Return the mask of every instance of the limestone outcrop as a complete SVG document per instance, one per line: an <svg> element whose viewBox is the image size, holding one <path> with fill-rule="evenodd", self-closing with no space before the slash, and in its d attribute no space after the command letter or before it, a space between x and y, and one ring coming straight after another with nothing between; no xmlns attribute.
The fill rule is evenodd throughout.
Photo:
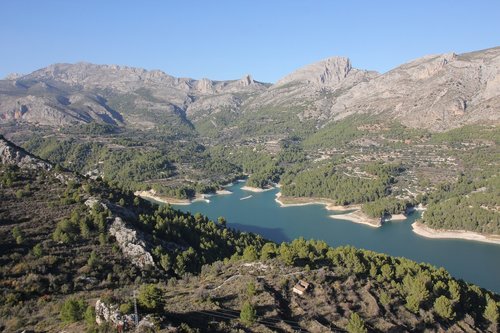
<svg viewBox="0 0 500 333"><path fill-rule="evenodd" d="M130 227L119 217L114 217L109 225L109 233L115 237L117 243L122 251L133 263L139 267L154 266L155 264L152 256L148 249L147 244L142 234L138 231Z"/></svg>
<svg viewBox="0 0 500 333"><path fill-rule="evenodd" d="M15 165L21 168L40 169L51 170L53 166L48 162L44 161L39 158L34 156L27 152L23 149L16 146L12 144L1 136L0 137L0 160L1 164L11 165Z"/></svg>

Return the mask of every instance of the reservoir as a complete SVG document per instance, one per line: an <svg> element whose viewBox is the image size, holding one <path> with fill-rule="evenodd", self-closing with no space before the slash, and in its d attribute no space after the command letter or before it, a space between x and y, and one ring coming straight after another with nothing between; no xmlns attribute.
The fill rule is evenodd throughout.
<svg viewBox="0 0 500 333"><path fill-rule="evenodd" d="M368 226L347 221L330 218L335 212L326 210L323 205L314 205L287 207L282 207L274 200L279 189L273 189L265 192L255 193L242 190L243 183L238 183L228 188L233 194L212 196L209 203L203 201L195 202L189 205L173 205L178 209L195 213L200 212L215 221L220 216L225 216L228 226L239 230L254 232L276 242L289 241L299 237L318 239L326 241L330 246L350 245L391 255L408 258L418 262L426 262L438 267L443 267L455 277L468 281L500 294L500 245L464 240L424 238L412 232L411 225L420 215L417 211L404 221L388 222L378 229Z"/></svg>

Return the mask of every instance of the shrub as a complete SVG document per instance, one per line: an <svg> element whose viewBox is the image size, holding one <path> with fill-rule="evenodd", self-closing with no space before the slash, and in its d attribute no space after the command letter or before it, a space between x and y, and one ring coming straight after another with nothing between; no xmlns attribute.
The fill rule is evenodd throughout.
<svg viewBox="0 0 500 333"><path fill-rule="evenodd" d="M36 244L33 248L33 255L39 258L43 255L43 251L42 247L40 243Z"/></svg>
<svg viewBox="0 0 500 333"><path fill-rule="evenodd" d="M243 324L247 326L250 326L255 322L256 318L256 312L254 307L250 302L246 301L243 305L240 314L240 319Z"/></svg>
<svg viewBox="0 0 500 333"><path fill-rule="evenodd" d="M265 260L273 258L276 256L276 246L274 243L270 243L270 242L263 245L261 252L261 260Z"/></svg>
<svg viewBox="0 0 500 333"><path fill-rule="evenodd" d="M496 303L493 299L489 298L488 298L486 307L484 313L484 317L494 325L496 325L498 321L499 317L499 312L498 307Z"/></svg>
<svg viewBox="0 0 500 333"><path fill-rule="evenodd" d="M22 244L24 240L22 236L21 235L17 237L16 238L16 244L20 245Z"/></svg>
<svg viewBox="0 0 500 333"><path fill-rule="evenodd" d="M249 299L251 299L256 293L256 288L255 283L251 282L249 282L247 286L247 288L246 292Z"/></svg>
<svg viewBox="0 0 500 333"><path fill-rule="evenodd" d="M454 313L451 301L446 297L444 296L440 296L435 300L434 305L434 311L441 317L445 319L451 320L455 317L455 313Z"/></svg>
<svg viewBox="0 0 500 333"><path fill-rule="evenodd" d="M15 238L16 244L21 245L23 243L24 239L22 233L18 227L17 226L13 228L12 233L13 237Z"/></svg>
<svg viewBox="0 0 500 333"><path fill-rule="evenodd" d="M70 323L82 320L84 312L86 309L86 303L82 299L70 298L63 303L60 312L60 319L65 323Z"/></svg>
<svg viewBox="0 0 500 333"><path fill-rule="evenodd" d="M367 333L367 328L366 330L365 324L363 320L357 313L352 313L349 320L348 324L346 328L349 333Z"/></svg>
<svg viewBox="0 0 500 333"><path fill-rule="evenodd" d="M253 245L248 245L244 250L243 255L243 259L246 261L253 261L257 260L258 256L258 253L256 249Z"/></svg>
<svg viewBox="0 0 500 333"><path fill-rule="evenodd" d="M162 291L157 285L151 284L145 284L139 289L139 293L137 298L140 305L145 309L153 311L159 309L163 303L162 296Z"/></svg>
<svg viewBox="0 0 500 333"><path fill-rule="evenodd" d="M388 293L381 291L379 299L381 304L385 306L389 305L391 301L391 299Z"/></svg>
<svg viewBox="0 0 500 333"><path fill-rule="evenodd" d="M54 232L53 237L54 241L65 243L68 243L75 240L80 233L80 229L78 223L68 219L63 219L58 223Z"/></svg>
<svg viewBox="0 0 500 333"><path fill-rule="evenodd" d="M128 314L132 312L133 308L133 304L130 302L125 303L121 304L119 308L120 312L120 313L124 314Z"/></svg>
<svg viewBox="0 0 500 333"><path fill-rule="evenodd" d="M21 232L18 226L15 226L12 230L12 235L15 239L16 238L21 235Z"/></svg>
<svg viewBox="0 0 500 333"><path fill-rule="evenodd" d="M92 326L96 323L95 320L95 308L92 306L88 306L85 311L84 315L84 319L88 326Z"/></svg>
<svg viewBox="0 0 500 333"><path fill-rule="evenodd" d="M98 264L98 260L97 255L95 251L92 251L87 261L87 266L92 269L96 267Z"/></svg>

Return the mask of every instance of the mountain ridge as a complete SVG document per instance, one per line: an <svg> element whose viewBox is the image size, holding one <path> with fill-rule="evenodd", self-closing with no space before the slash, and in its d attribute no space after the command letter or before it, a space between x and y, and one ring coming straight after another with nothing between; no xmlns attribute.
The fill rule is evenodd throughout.
<svg viewBox="0 0 500 333"><path fill-rule="evenodd" d="M500 114L496 111L500 106L500 47L460 54L450 53L420 57L384 73L355 69L347 57L331 57L300 68L272 84L256 81L249 74L235 80L217 81L204 78L199 80L171 76L161 71L114 65L99 65L83 62L72 64L54 64L20 77L12 76L10 80L0 80L0 124L19 121L58 127L76 123L98 122L137 128L182 127L197 127L198 123L219 132L225 127L231 127L236 133L241 126L237 124L242 114L247 114L245 122L258 124L260 116L265 115L271 123L279 120L281 110L294 110L288 118L295 121L294 130L301 122L312 121L317 128L354 114L386 115L410 127L441 131L479 122L499 122Z"/></svg>

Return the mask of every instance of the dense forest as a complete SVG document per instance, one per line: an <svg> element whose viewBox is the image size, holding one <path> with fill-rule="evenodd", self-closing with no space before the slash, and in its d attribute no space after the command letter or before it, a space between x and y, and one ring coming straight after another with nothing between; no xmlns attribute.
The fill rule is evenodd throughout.
<svg viewBox="0 0 500 333"><path fill-rule="evenodd" d="M362 212L370 217L374 218L378 218L388 216L395 214L402 214L406 213L408 208L412 205L410 202L394 198L388 197L383 198L362 204Z"/></svg>
<svg viewBox="0 0 500 333"><path fill-rule="evenodd" d="M291 174L285 175L282 180L283 185L282 190L283 195L295 197L317 197L333 199L340 205L358 204L373 201L384 197L389 194L389 185L394 181L394 177L399 171L402 166L398 165L376 163L365 165L364 169L370 176L360 176L348 174L345 170L339 168L334 165L330 164L313 169L310 169L300 172L294 176Z"/></svg>

